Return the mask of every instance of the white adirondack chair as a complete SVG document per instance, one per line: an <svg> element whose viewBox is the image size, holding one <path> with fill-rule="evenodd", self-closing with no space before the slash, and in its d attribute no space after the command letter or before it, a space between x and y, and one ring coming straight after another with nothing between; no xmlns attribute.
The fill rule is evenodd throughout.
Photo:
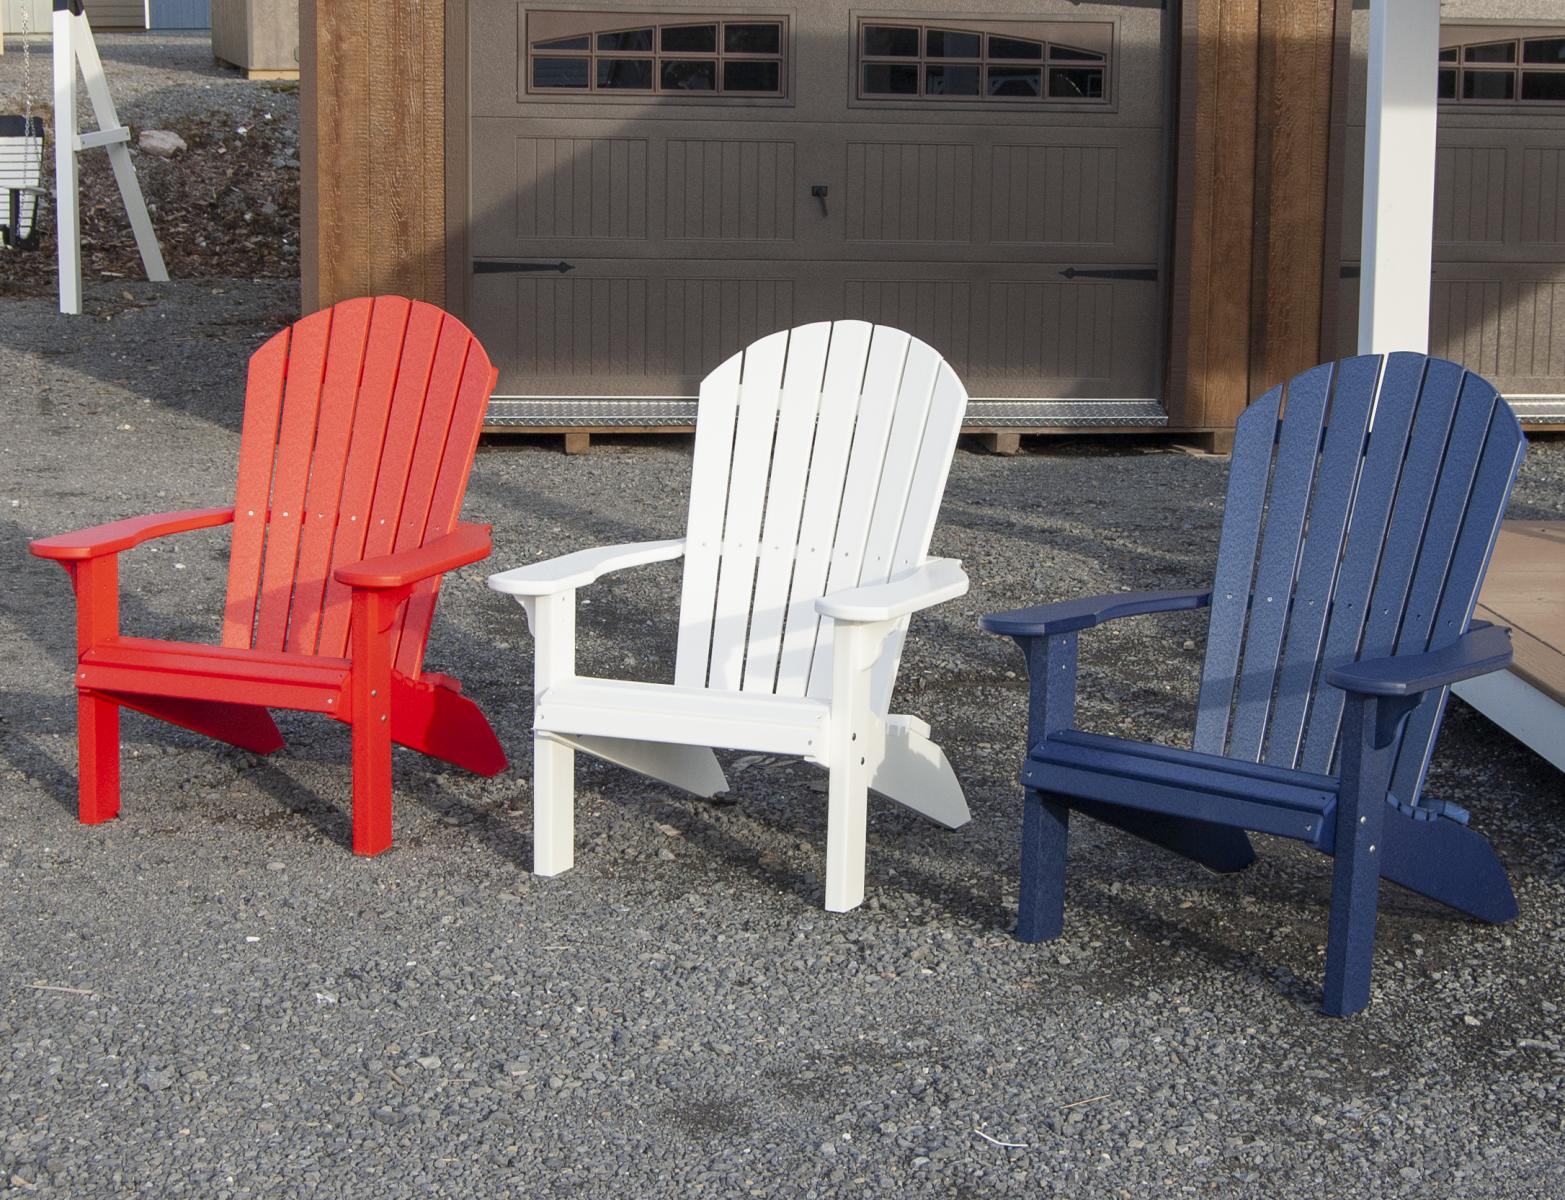
<svg viewBox="0 0 1565 1200"><path fill-rule="evenodd" d="M829 768L826 909L846 912L863 901L867 788L955 829L970 818L961 787L924 721L888 712L909 614L965 593L969 584L958 561L925 557L968 396L954 372L929 346L895 329L842 320L769 335L722 364L701 384L687 537L584 551L489 577L489 586L519 599L535 639L534 872L556 875L574 864L574 751L581 750L706 798L728 788L713 747L800 756ZM685 557L674 685L580 677L575 673L574 592L609 571Z"/></svg>

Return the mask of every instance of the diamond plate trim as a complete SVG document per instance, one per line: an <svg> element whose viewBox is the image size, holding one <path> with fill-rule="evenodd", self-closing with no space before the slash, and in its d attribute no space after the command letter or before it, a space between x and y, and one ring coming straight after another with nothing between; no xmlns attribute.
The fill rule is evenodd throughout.
<svg viewBox="0 0 1565 1200"><path fill-rule="evenodd" d="M488 428L567 427L629 427L688 426L695 422L697 402L695 397L554 397L496 396L491 399L485 423ZM1165 425L1168 419L1159 402L1149 400L1027 400L974 398L969 403L964 424L966 428L1144 427Z"/></svg>

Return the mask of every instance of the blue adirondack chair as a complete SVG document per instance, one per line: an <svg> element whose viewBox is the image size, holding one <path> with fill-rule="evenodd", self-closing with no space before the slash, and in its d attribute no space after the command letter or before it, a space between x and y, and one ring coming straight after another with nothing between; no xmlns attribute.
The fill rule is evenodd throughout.
<svg viewBox="0 0 1565 1200"><path fill-rule="evenodd" d="M1068 816L1073 808L1223 872L1243 869L1254 857L1246 830L1294 838L1334 856L1324 1007L1333 1016L1356 1012L1368 1003L1379 881L1383 877L1486 921L1505 922L1517 913L1508 880L1487 840L1468 827L1465 810L1420 795L1450 684L1501 668L1510 661L1509 631L1470 620L1525 443L1517 420L1489 383L1451 362L1401 353L1353 358L1309 370L1254 403L1238 420L1216 574L1209 590L1117 594L989 615L984 627L1015 639L1026 655L1031 689L1018 938L1030 942L1052 939L1062 931ZM1212 612L1191 751L1087 733L1074 728L1078 633L1113 619L1209 606Z"/></svg>

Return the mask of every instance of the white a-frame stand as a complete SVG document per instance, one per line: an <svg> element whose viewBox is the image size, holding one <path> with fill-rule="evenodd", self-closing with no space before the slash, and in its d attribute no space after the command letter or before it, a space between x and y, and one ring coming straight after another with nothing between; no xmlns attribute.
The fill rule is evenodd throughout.
<svg viewBox="0 0 1565 1200"><path fill-rule="evenodd" d="M81 0L54 0L52 24L59 302L61 313L81 314L82 305L80 205L77 153L103 146L107 151L149 281L166 282L169 277L129 153L129 130L121 125L104 75L102 64ZM79 65L98 126L94 131L78 135L76 71Z"/></svg>

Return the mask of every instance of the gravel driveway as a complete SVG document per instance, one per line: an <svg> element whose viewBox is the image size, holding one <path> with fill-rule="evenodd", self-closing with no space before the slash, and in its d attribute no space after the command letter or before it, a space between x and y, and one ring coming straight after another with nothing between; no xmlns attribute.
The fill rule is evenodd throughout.
<svg viewBox="0 0 1565 1200"><path fill-rule="evenodd" d="M502 443L480 452L465 514L495 525L495 559L449 577L428 660L484 702L515 764L487 782L396 752L396 848L370 861L349 854L347 731L313 716L282 716L288 750L265 761L127 713L123 819L96 829L75 824L71 598L62 572L25 554L27 538L136 513L223 502L232 484L245 357L295 311L295 289L272 282L90 288L89 318L60 319L45 300L8 300L0 327L0 511L6 513L0 663L0 1190L65 1196L1094 1197L1558 1197L1565 1164L1565 837L1559 776L1454 702L1429 786L1469 807L1512 871L1522 917L1508 928L1483 927L1387 886L1372 1008L1349 1021L1317 1016L1330 862L1296 845L1263 840L1254 869L1220 878L1084 820L1074 841L1066 937L1046 947L1013 942L1024 689L1014 649L976 628L983 611L1107 589L1182 586L1208 576L1226 464L1118 442L1063 442L1010 461L959 451L934 550L966 562L973 592L914 623L898 705L929 718L966 784L975 820L954 834L872 801L869 902L849 916L820 911L825 773L790 761L728 755L735 804L716 807L584 759L580 771L578 868L554 880L530 878L529 643L519 609L484 589L486 572L597 543L678 534L690 462L688 439L601 440L587 457L565 458L553 439ZM1202 625L1189 615L1131 621L1084 638L1084 712L1093 729L1179 742L1190 730ZM227 542L211 533L180 537L125 556L124 627L152 637L209 638L217 628ZM583 670L670 679L676 567L619 575L582 593ZM1514 515L1565 517L1565 444L1539 438L1525 468Z"/></svg>

